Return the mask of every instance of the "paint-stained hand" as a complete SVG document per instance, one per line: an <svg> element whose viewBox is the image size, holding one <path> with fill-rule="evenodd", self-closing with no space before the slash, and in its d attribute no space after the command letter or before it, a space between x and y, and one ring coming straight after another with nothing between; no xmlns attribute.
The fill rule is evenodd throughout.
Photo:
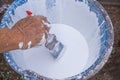
<svg viewBox="0 0 120 80"><path fill-rule="evenodd" d="M18 33L22 34L23 40L23 47L21 48L25 49L28 48L29 44L28 46L28 42L30 45L30 47L32 47L38 44L42 39L42 38L44 34L46 39L49 32L49 24L48 26L49 23L46 17L37 15L33 15L35 16L29 16L25 18L22 19L16 23L12 29L13 30Z"/></svg>

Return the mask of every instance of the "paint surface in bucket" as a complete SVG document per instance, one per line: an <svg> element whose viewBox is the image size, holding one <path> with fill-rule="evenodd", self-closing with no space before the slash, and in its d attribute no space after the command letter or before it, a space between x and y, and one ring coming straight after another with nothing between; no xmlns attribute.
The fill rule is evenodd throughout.
<svg viewBox="0 0 120 80"><path fill-rule="evenodd" d="M34 14L38 15L42 15L46 16L51 23L59 23L70 25L72 29L69 33L68 31L69 37L64 37L67 41L71 34L71 36L74 35L74 37L69 39L71 39L71 45L73 42L77 42L78 39L74 39L75 35L75 32L74 34L70 33L73 30L78 33L83 35L82 37L84 36L85 43L81 42L83 41L79 42L82 44L87 44L89 48L89 56L88 53L81 53L84 51L80 51L80 52L79 55L79 59L75 58L73 58L73 55L71 60L67 60L69 61L71 65L66 67L68 70L69 71L73 72L71 73L66 71L61 67L60 66L58 70L62 72L61 73L60 72L56 74L52 72L54 71L50 68L47 68L51 66L47 66L49 65L52 65L51 62L47 62L53 60L46 49L42 47L38 47L27 50L23 51L12 51L10 52L13 60L15 61L18 66L24 70L27 69L29 69L41 75L52 78L64 78L73 76L84 71L91 66L98 57L99 56L100 44L100 39L99 30L98 19L95 13L91 12L89 8L89 6L84 3L76 2L72 0L64 1L66 0L59 0L57 1L55 6L51 9L51 8L47 10L46 9L46 5L44 1L42 1L36 0L38 1L29 0L28 3L25 4L19 7L15 10L15 14L16 14L13 18L15 23L19 20L25 17L26 15L25 11L28 10L32 11ZM54 28L51 29L51 33L59 34L57 33L60 31L63 33L59 35L63 35L61 36L66 35L67 31L63 32L62 30L67 30L70 28L66 29L61 27L60 30L58 27ZM29 3L31 3L33 2L38 6L36 9L32 9L29 5ZM79 50L82 50L83 50L81 45L78 46ZM62 61L62 57L60 60L54 62L60 62ZM66 7L66 3L68 4L69 2L69 6ZM21 15L19 15L21 11L22 12L24 13ZM50 71L49 72L49 75L47 71L46 73L45 70L46 70ZM86 55L86 59L84 61L83 57L84 59ZM74 52L74 54L75 54L77 55L78 54ZM45 58L49 60L44 60ZM72 70L74 70L75 68L76 72ZM55 28L55 32L53 31L54 29ZM73 48L69 50L73 50ZM84 50L87 51L87 50L88 49ZM62 55L65 56L65 55L66 54ZM43 55L45 56L43 57L42 55ZM75 61L76 59L76 62L73 62ZM64 65L62 64L61 64L62 66ZM38 5L41 4L43 5ZM65 48L68 49L67 47ZM79 52L79 51L75 51L78 52ZM46 62L47 64L44 63ZM63 25L65 26L67 25ZM59 30L58 32L58 28ZM66 46L68 45L64 45ZM34 51L32 50L34 49ZM43 54L41 53L45 53ZM42 72L43 70L44 72ZM65 71L63 72L61 71ZM64 75L62 74L64 73ZM74 28L76 29L73 29ZM59 37L58 38L59 40ZM61 43L61 40L60 41ZM40 53L37 53L38 52ZM75 64L76 63L76 66ZM85 64L82 64L83 63Z"/></svg>
<svg viewBox="0 0 120 80"><path fill-rule="evenodd" d="M56 60L50 55L48 50L41 46L36 47L26 50L19 52L20 53L18 54L22 54L23 60L25 64L25 69L34 71L35 72L46 77L54 78L57 79L61 79L73 76L80 73L80 72L84 71L84 68L87 63L88 59L89 52L87 43L83 36L82 36L80 32L69 26L64 24L52 24L51 27L52 25L50 32L51 33L56 35L58 40L64 44L66 49L65 50L62 56L57 60ZM17 51L14 51L14 53L18 53Z"/></svg>

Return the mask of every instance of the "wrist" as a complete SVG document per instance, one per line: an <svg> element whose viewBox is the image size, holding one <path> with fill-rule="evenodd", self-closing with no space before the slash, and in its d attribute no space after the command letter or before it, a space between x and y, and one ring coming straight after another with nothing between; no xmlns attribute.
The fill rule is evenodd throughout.
<svg viewBox="0 0 120 80"><path fill-rule="evenodd" d="M26 34L21 33L23 32L17 31L17 32L13 30L13 34L17 34L13 36L18 39L15 40L17 41L15 41L18 46L19 49L26 49L27 48L27 44L28 42L26 38L28 37L24 35Z"/></svg>
<svg viewBox="0 0 120 80"><path fill-rule="evenodd" d="M23 41L24 43L24 37L19 33L14 31L14 30L6 28L2 28L1 30L0 28L0 51L1 53L12 50L19 49L19 43Z"/></svg>

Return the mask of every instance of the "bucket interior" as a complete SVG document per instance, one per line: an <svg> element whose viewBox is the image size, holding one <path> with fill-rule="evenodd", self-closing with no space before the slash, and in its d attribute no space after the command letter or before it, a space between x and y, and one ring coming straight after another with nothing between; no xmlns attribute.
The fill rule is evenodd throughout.
<svg viewBox="0 0 120 80"><path fill-rule="evenodd" d="M84 68L80 73L84 72L86 70L92 65L93 65L95 61L99 58L100 54L100 51L102 47L101 44L104 44L105 41L103 40L101 40L105 33L101 33L101 25L104 25L104 19L100 24L99 20L100 21L96 13L90 10L90 6L88 6L87 2L83 1L75 0L28 0L23 4L15 9L13 9L14 12L14 16L13 14L8 14L12 17L9 18L12 19L12 22L7 23L8 27L7 25L8 28L12 28L13 25L18 21L23 18L27 16L26 11L27 10L29 10L33 12L33 14L38 15L42 15L46 17L47 17L48 21L50 21L51 24L57 23L64 24L71 26L78 31L83 35L86 41L88 46L89 52L88 60ZM14 61L17 66L18 66L23 70L27 69L26 64L24 61L23 54L19 54L21 53L21 50L18 50L18 53L17 53L13 51L8 52L8 53L13 61ZM84 53L81 53L81 57L82 56ZM20 1L16 2L16 4ZM80 61L76 62L79 63L79 62Z"/></svg>

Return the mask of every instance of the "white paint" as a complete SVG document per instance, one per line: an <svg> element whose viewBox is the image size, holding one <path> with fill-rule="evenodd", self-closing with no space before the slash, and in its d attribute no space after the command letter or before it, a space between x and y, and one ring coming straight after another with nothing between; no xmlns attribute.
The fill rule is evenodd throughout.
<svg viewBox="0 0 120 80"><path fill-rule="evenodd" d="M89 55L90 53L88 60L88 62L85 69L89 68L96 60L99 56L100 48L102 47L101 45L101 41L100 30L101 26L99 26L98 21L98 19L95 13L91 11L90 12L90 7L86 4L83 2L78 2L80 1L75 2L74 0L57 0L56 3L55 9L54 10L56 11L53 11L57 13L54 13L58 15L54 17L58 18L56 19L56 23L60 23L69 25L73 27L79 31L85 38L87 42L89 49ZM53 12L52 10L51 12ZM103 32L102 34L104 34ZM67 5L68 4L70 5Z"/></svg>
<svg viewBox="0 0 120 80"><path fill-rule="evenodd" d="M43 34L42 39L41 38L40 43L37 44L39 45L43 45L44 46L46 42L45 34Z"/></svg>
<svg viewBox="0 0 120 80"><path fill-rule="evenodd" d="M43 20L42 19L42 23L48 27L50 27L50 24L46 22Z"/></svg>
<svg viewBox="0 0 120 80"><path fill-rule="evenodd" d="M54 23L59 23L66 24L70 26L71 26L77 30L83 35L87 42L89 49L89 54L88 61L84 69L86 69L90 67L95 61L99 56L99 53L101 46L102 48L101 43L100 38L101 40L100 31L100 27L102 27L98 25L98 19L95 13L90 11L90 9L87 4L86 4L83 2L78 2L80 1L75 2L74 0L56 0L55 6L49 9L46 8L46 1L53 1L51 0L28 0L28 2L23 5L22 5L15 10L15 15L13 16L12 17L14 24L19 20L25 17L26 17L26 10L29 10L33 12L33 14L38 15L42 15L46 17L47 17L48 21L53 24ZM28 67L33 67L37 70L36 73L40 67L41 69L41 65L38 66L38 62L40 58L43 59L40 55L41 54L33 52L35 53L31 54L26 53L26 55L24 54L25 59L28 59L28 61L31 57L32 56L36 55L38 57L35 60L32 58L37 63L34 63L35 64ZM12 56L17 64L21 67L21 64L27 63L27 66L31 64L33 63L29 63L28 64L27 60L22 62L23 58L23 55L22 57L17 55L18 54L12 54ZM41 47L37 48L38 47L34 48L39 51L41 53L42 56L42 52L46 53L43 55L47 55L48 51ZM13 24L9 26L11 27ZM21 68L24 69L24 67ZM82 56L84 55L83 53ZM75 68L74 66L73 69ZM79 72L81 72L80 70ZM70 5L67 5L68 4Z"/></svg>
<svg viewBox="0 0 120 80"><path fill-rule="evenodd" d="M24 43L22 42L20 42L19 45L19 49L23 48Z"/></svg>
<svg viewBox="0 0 120 80"><path fill-rule="evenodd" d="M30 40L27 45L29 50L30 47L31 49L31 46L32 42Z"/></svg>
<svg viewBox="0 0 120 80"><path fill-rule="evenodd" d="M55 60L51 55L48 50L43 47L39 46L40 47L36 47L29 49L28 49L22 52L24 60L25 66L26 64L27 69L29 69L36 72L41 75L52 78L60 79L73 76L85 70L84 69L84 68L87 62L89 53L88 46L86 41L80 32L79 32L73 28L67 25L61 24L52 24L52 26L50 32L51 33L56 35L58 40L63 43L66 47L66 49L63 55L59 60Z"/></svg>

